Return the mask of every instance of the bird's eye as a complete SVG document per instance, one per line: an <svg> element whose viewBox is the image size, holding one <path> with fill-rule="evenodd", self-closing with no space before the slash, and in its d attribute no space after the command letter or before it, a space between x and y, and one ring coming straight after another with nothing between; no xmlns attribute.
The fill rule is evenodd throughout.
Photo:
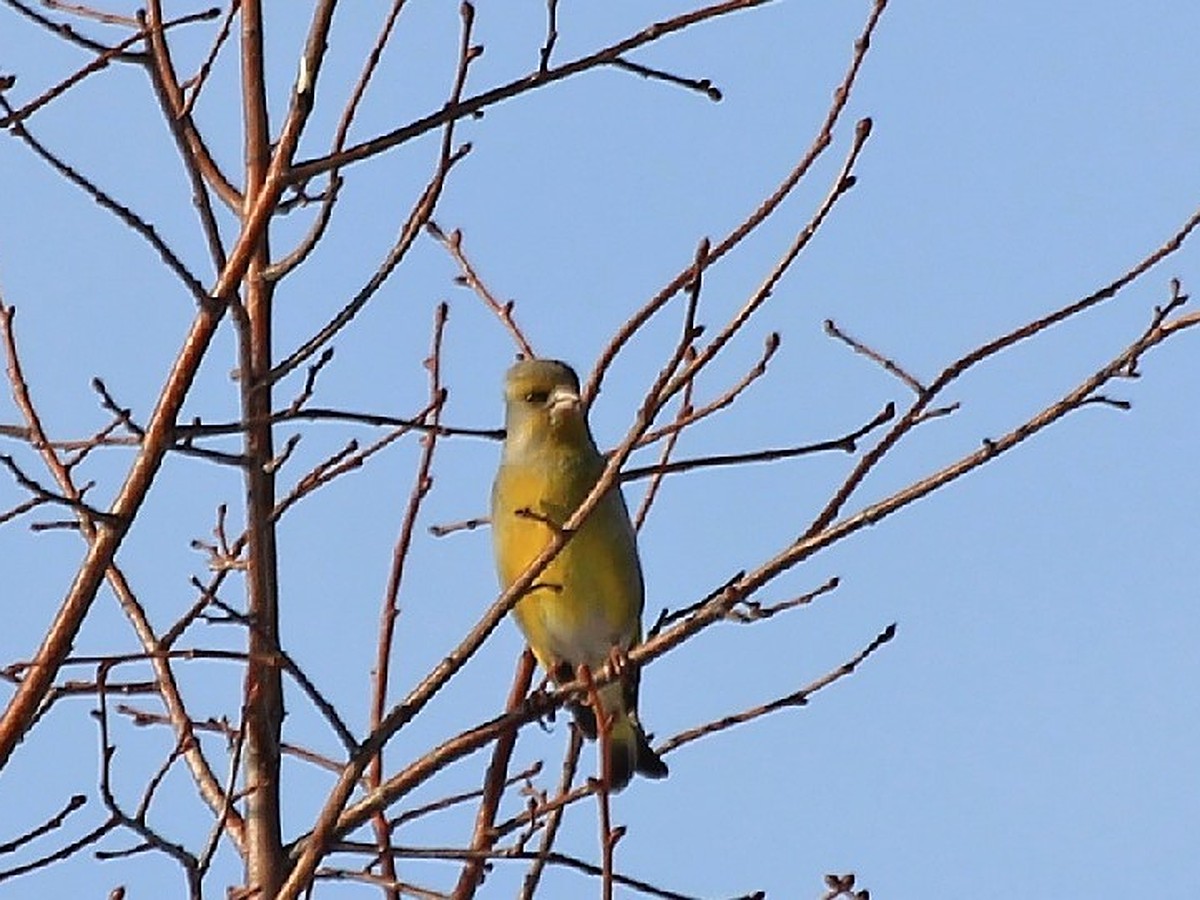
<svg viewBox="0 0 1200 900"><path fill-rule="evenodd" d="M544 390L534 390L525 394L524 399L527 403L539 405L545 404L549 398L549 392Z"/></svg>

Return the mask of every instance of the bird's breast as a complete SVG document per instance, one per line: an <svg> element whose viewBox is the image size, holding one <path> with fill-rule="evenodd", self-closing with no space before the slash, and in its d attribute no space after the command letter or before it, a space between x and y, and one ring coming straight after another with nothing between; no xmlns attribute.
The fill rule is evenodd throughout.
<svg viewBox="0 0 1200 900"><path fill-rule="evenodd" d="M597 665L604 661L615 644L628 648L639 632L642 601L642 580L633 533L621 495L614 492L605 497L555 558L547 565L515 608L515 616L528 641L544 664L550 660ZM576 479L568 467L502 465L494 487L492 524L498 572L505 587L518 579L555 536L557 527L564 523L594 484L594 476Z"/></svg>

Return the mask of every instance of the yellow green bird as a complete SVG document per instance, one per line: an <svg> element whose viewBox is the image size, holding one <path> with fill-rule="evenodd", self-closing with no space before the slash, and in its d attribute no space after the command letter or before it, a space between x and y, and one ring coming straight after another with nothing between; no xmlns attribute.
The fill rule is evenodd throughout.
<svg viewBox="0 0 1200 900"><path fill-rule="evenodd" d="M606 465L589 431L576 373L562 361L536 359L519 362L509 369L505 379L506 437L492 495L491 522L497 571L505 589L520 577L590 492ZM622 494L615 486L603 499L514 607L514 616L537 660L556 682L571 681L579 664L597 670L617 652L622 653L640 641L644 588L635 535ZM635 771L656 779L667 775L667 766L651 748L637 718L638 675L634 669L599 690L600 704L612 721L608 764L613 791L622 789ZM589 738L596 738L596 720L589 707L575 707L577 723Z"/></svg>

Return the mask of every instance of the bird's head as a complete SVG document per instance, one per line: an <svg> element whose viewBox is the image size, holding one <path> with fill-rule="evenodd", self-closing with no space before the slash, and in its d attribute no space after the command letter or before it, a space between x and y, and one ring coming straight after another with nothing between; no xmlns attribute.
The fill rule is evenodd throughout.
<svg viewBox="0 0 1200 900"><path fill-rule="evenodd" d="M537 359L518 362L508 370L505 381L506 421L507 442L509 446L556 443L592 445L581 400L579 378L571 367L558 360Z"/></svg>

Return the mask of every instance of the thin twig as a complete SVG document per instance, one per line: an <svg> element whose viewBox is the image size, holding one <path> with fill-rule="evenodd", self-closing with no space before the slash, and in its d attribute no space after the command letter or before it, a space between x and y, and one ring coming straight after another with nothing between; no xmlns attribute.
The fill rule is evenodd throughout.
<svg viewBox="0 0 1200 900"><path fill-rule="evenodd" d="M609 65L634 73L650 80L657 80L704 94L709 99L715 102L722 101L722 92L712 84L708 78L694 79L681 76L662 70L649 67L619 57L610 61Z"/></svg>
<svg viewBox="0 0 1200 900"><path fill-rule="evenodd" d="M181 111L182 116L190 118L195 105L206 83L221 49L227 44L235 17L240 10L240 0L230 0L229 6L210 48L195 75L189 80L187 92Z"/></svg>
<svg viewBox="0 0 1200 900"><path fill-rule="evenodd" d="M457 228L448 235L432 220L426 223L426 229L451 255L459 265L461 272L458 281L472 289L501 322L517 344L519 352L528 360L536 357L531 345L513 316L514 305L512 301L501 303L484 284L462 248L462 234Z"/></svg>
<svg viewBox="0 0 1200 900"><path fill-rule="evenodd" d="M341 422L388 428L402 428L427 432L436 432L440 437L453 436L477 437L493 440L503 440L504 429L490 429L440 425L435 428L424 421L428 410L423 410L416 415L408 418L335 409L307 407L299 410L281 410L273 413L266 419L272 424L293 421L318 421ZM185 425L177 425L175 429L177 436L188 441L201 437L211 437L242 433L258 420L211 423L195 421Z"/></svg>
<svg viewBox="0 0 1200 900"><path fill-rule="evenodd" d="M613 829L611 819L611 791L613 782L612 761L613 756L611 747L613 715L604 709L589 667L581 664L578 668L578 679L583 685L596 722L597 739L596 743L599 760L597 785L595 793L597 802L601 859L601 900L613 900L614 851L616 843L623 831Z"/></svg>
<svg viewBox="0 0 1200 900"><path fill-rule="evenodd" d="M752 368L737 382L719 396L700 407L689 409L686 415L677 416L676 420L657 429L649 431L641 440L644 445L651 444L667 436L680 432L685 428L729 406L747 389L756 381L766 374L769 362L781 346L781 336L776 332L770 332L764 342L763 353Z"/></svg>
<svg viewBox="0 0 1200 900"><path fill-rule="evenodd" d="M392 562L381 606L375 666L372 675L372 693L370 724L372 730L378 727L385 713L394 641L395 623L399 613L399 596L412 543L417 518L433 483L431 471L437 444L437 435L435 430L422 437L422 452L393 553ZM441 359L443 340L449 307L443 302L436 307L430 353L423 363L429 374L430 399L428 408L430 421L436 428L447 396L441 378ZM374 818L373 824L381 855L382 874L393 881L396 877L394 862L387 853L391 840L391 828L384 813L380 811ZM377 788L383 779L383 753L380 747L367 770L366 779L371 788Z"/></svg>
<svg viewBox="0 0 1200 900"><path fill-rule="evenodd" d="M203 304L208 302L208 295L203 285L158 233L154 226L100 188L93 182L48 149L43 143L33 136L22 122L16 121L9 126L9 131L66 180L81 190L100 206L110 212L146 241L157 253L169 270L174 273L197 302ZM11 118L15 113L14 109L0 93L0 108Z"/></svg>
<svg viewBox="0 0 1200 900"><path fill-rule="evenodd" d="M465 848L443 847L398 847L390 848L397 857L421 860L462 860L479 858L485 861L529 861L533 859L534 853L515 849L502 849L492 852L477 852ZM650 896L670 900L700 900L696 896L682 894L661 888L642 880L620 873L613 873L614 883ZM599 877L602 871L600 867L572 856L558 852L547 854L546 863L571 869L593 877ZM332 849L349 853L370 853L374 848L361 842L341 841ZM340 873L336 873L328 869L321 869L320 873L329 877L341 877ZM734 900L752 900L746 896ZM371 884L380 884L375 879Z"/></svg>
<svg viewBox="0 0 1200 900"><path fill-rule="evenodd" d="M232 211L243 212L244 197L219 167L192 118L189 103L177 76L163 24L162 0L149 0L144 15L144 25L148 28L150 59L147 66L164 121L175 143L190 183L210 256L218 270L224 269L226 262L225 248L208 193L208 186ZM230 25L228 17L223 29Z"/></svg>
<svg viewBox="0 0 1200 900"><path fill-rule="evenodd" d="M539 53L539 60L538 71L543 73L549 70L551 56L559 35L557 27L558 0L546 0L547 10L547 18L546 37Z"/></svg>
<svg viewBox="0 0 1200 900"><path fill-rule="evenodd" d="M452 794L426 804L406 810L388 822L392 830L404 824L429 814L447 809L471 800L479 799L483 795L484 789L479 788L468 791ZM531 765L507 778L504 787L508 788L520 782L527 782L541 772L542 766L541 761L536 761Z"/></svg>
<svg viewBox="0 0 1200 900"><path fill-rule="evenodd" d="M886 371L899 379L915 393L919 396L927 389L922 383L892 360L861 342L850 336L840 329L832 319L825 319L824 328L827 334L841 341L856 353L864 356L880 365Z"/></svg>
<svg viewBox="0 0 1200 900"><path fill-rule="evenodd" d="M669 463L683 429L677 429L667 433L666 438L660 450L658 460L653 467L654 473L633 517L633 523L635 530L640 532L657 497L666 474L665 468ZM684 390L676 417L675 424L690 418L693 411L691 405L694 382L689 382Z"/></svg>
<svg viewBox="0 0 1200 900"><path fill-rule="evenodd" d="M851 674L872 654L895 636L897 626L893 623L880 632L868 645L840 666L792 693L763 704L682 732L665 741L654 750L661 755L669 753L688 743L729 728L758 718L784 708L805 706L814 693Z"/></svg>
<svg viewBox="0 0 1200 900"><path fill-rule="evenodd" d="M96 54L102 54L111 49L106 45L80 34L77 30L66 24L56 22L35 10L22 0L5 0L6 4L39 26L61 39L74 44Z"/></svg>
<svg viewBox="0 0 1200 900"><path fill-rule="evenodd" d="M693 263L693 277L688 287L688 299L685 309L681 334L668 367L673 374L686 361L690 364L695 358L695 342L702 333L702 329L696 325L696 319L702 285L705 262L709 254L710 246L708 238L703 238L698 245ZM670 433L659 454L658 468L640 503L633 520L635 529L640 531L657 495L664 476L660 469L668 463L681 431L677 430ZM692 412L691 403L694 381L688 380L675 421L677 423L687 418ZM647 442L647 436L643 435L641 443Z"/></svg>
<svg viewBox="0 0 1200 900"><path fill-rule="evenodd" d="M87 803L87 796L79 794L71 796L60 810L40 825L8 841L0 843L0 855L8 854L46 834L61 827L68 817Z"/></svg>
<svg viewBox="0 0 1200 900"><path fill-rule="evenodd" d="M536 856L524 878L518 900L533 900L542 875L556 840L566 806L560 804L547 812ZM557 800L566 797L571 791L583 745L584 739L580 729L572 722L570 729L570 739L564 755L562 771L556 796ZM533 815L540 808L535 806L530 811ZM497 831L497 837L507 832Z"/></svg>
<svg viewBox="0 0 1200 900"><path fill-rule="evenodd" d="M296 744L282 742L280 746L281 753L313 765L324 770L336 773L341 771L342 763L337 760ZM195 732L222 735L230 745L237 746L241 740L241 729L229 724L228 721L211 718L202 721L196 720L190 721L190 728ZM160 713L140 709L123 704L119 704L114 711L130 718L133 724L141 727L172 724L169 717ZM234 812L231 807L228 812L222 812L218 815L227 815Z"/></svg>
<svg viewBox="0 0 1200 900"><path fill-rule="evenodd" d="M858 440L895 417L895 407L890 402L868 422L843 436L810 444L784 448L765 449L734 454L720 454L674 461L663 464L629 468L622 473L622 483L662 474L671 474L700 469L743 465L747 463L770 462L834 450L849 453L856 453Z"/></svg>

